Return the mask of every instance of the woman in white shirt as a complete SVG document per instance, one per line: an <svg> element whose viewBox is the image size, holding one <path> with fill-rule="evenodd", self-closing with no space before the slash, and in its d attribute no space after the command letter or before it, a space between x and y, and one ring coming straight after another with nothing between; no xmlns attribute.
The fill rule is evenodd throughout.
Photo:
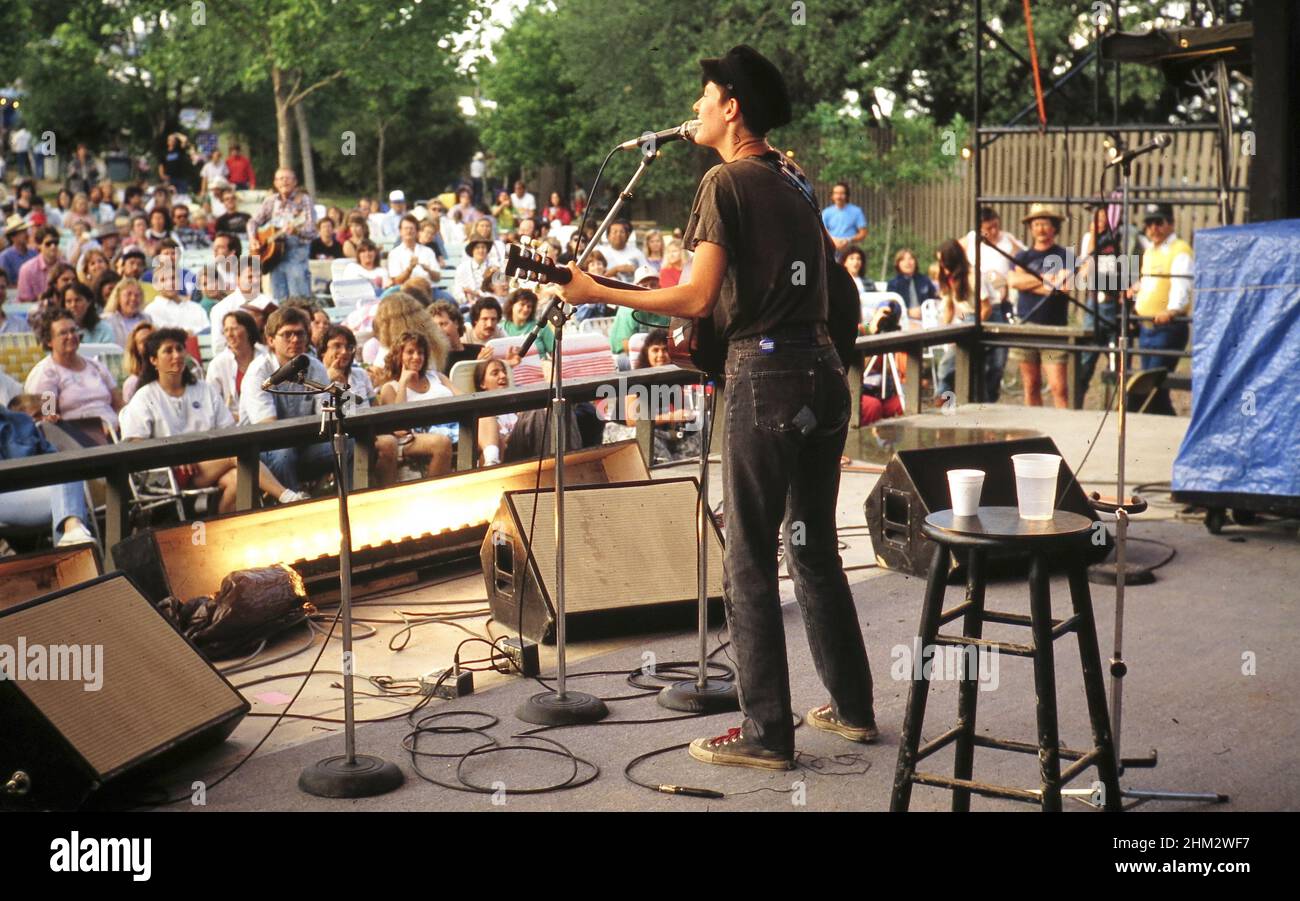
<svg viewBox="0 0 1300 901"><path fill-rule="evenodd" d="M257 358L267 352L260 342L260 335L256 322L250 313L241 309L228 312L222 319L222 334L226 343L225 349L216 354L208 366L206 381L213 385L224 404L234 417L238 415L239 401L244 374Z"/></svg>
<svg viewBox="0 0 1300 901"><path fill-rule="evenodd" d="M367 238L357 243L357 259L345 266L340 278L351 279L364 279L370 281L375 288L376 294L393 284L387 270L379 264L379 251L377 246Z"/></svg>
<svg viewBox="0 0 1300 901"><path fill-rule="evenodd" d="M518 421L518 413L509 413L491 417L483 417L479 419L479 430L478 439L482 452L483 463L490 466L500 462L510 435ZM491 358L477 362L474 375L476 389L480 391L503 389L509 387L509 377L506 363L502 360Z"/></svg>
<svg viewBox="0 0 1300 901"><path fill-rule="evenodd" d="M465 246L466 255L457 268L453 293L457 302L463 305L472 305L482 292L482 281L490 265L488 258L493 248L493 241L482 238L472 238Z"/></svg>
<svg viewBox="0 0 1300 901"><path fill-rule="evenodd" d="M236 421L211 383L198 381L188 367L185 346L187 335L182 329L162 328L152 333L146 342L144 370L134 397L120 413L121 433L124 441L166 437L233 427ZM235 457L176 466L173 471L181 488L220 486L222 492L218 507L219 513L232 512L235 507L237 476ZM284 502L306 497L283 487L263 463L259 463L259 485L263 490Z"/></svg>
<svg viewBox="0 0 1300 901"><path fill-rule="evenodd" d="M391 348L385 362L385 373L388 379L379 391L378 405L387 405L449 397L459 393L438 368L436 361L432 361L429 340L423 333L403 332ZM458 437L458 424L452 423L433 425L396 433L399 444L398 460L404 456L429 457L426 473L430 477L445 474L451 471L453 445Z"/></svg>

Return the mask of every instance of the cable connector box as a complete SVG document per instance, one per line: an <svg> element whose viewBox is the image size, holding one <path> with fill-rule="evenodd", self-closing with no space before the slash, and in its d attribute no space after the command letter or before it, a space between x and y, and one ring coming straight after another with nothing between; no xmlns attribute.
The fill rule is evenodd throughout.
<svg viewBox="0 0 1300 901"><path fill-rule="evenodd" d="M453 699L468 695L473 693L473 675L471 671L462 669L458 673L451 670L436 670L421 676L419 682L421 694L446 699Z"/></svg>
<svg viewBox="0 0 1300 901"><path fill-rule="evenodd" d="M511 660L513 671L525 677L534 677L540 675L539 651L537 643L521 638L507 638L499 644L503 653Z"/></svg>

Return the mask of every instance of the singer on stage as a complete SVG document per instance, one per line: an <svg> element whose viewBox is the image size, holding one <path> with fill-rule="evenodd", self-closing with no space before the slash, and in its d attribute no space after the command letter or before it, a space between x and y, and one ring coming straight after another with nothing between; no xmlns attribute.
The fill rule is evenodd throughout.
<svg viewBox="0 0 1300 901"><path fill-rule="evenodd" d="M794 731L778 580L777 539L781 535L817 671L829 693L831 702L807 713L808 724L864 743L876 739L870 669L838 547L835 517L842 453L849 423L850 397L844 369L827 333L827 254L823 227L816 210L779 169L783 158L764 139L769 130L791 121L791 107L780 70L755 50L742 44L720 58L701 60L703 93L692 107L701 123L693 141L716 150L724 161L707 172L698 189L684 241L695 253L691 281L674 287L635 293L601 287L570 263L574 281L565 289L568 302L629 305L647 312L693 318L712 317L716 332L726 343L723 483L726 512L724 595L744 721L723 735L691 742L691 756L710 763L782 770L794 768Z"/></svg>

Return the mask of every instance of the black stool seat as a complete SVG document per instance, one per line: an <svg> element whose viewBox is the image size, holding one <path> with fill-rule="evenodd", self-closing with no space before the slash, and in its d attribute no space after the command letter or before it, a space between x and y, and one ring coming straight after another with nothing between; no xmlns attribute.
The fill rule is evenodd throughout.
<svg viewBox="0 0 1300 901"><path fill-rule="evenodd" d="M958 724L921 748L920 741L929 684L920 667L915 668L907 705L890 809L908 810L912 785L918 783L952 790L954 811L968 811L971 792L1040 804L1044 812L1061 810L1061 787L1089 766L1097 766L1104 808L1119 811L1121 799L1094 620L1086 572L1085 549L1095 522L1081 515L1056 509L1051 520L1022 520L1016 507L980 507L974 517L955 517L950 509L928 515L921 531L937 545L928 580L918 635L919 650L951 645L977 652L980 648L1034 660L1038 740L1036 744L975 735L978 668L967 665L958 686ZM1053 640L1073 631L1078 640L1093 740L1091 750L1060 748L1057 720ZM1029 557L1030 615L984 610L985 564L989 550L1024 551ZM1038 755L1042 785L1036 790L980 783L972 779L974 750L975 746ZM1075 545L1081 552L1062 555L1067 564L1073 615L1062 621L1051 618L1048 555ZM955 548L966 552L968 561L966 601L948 610L943 609L949 558ZM917 771L917 763L952 743L957 746L953 777ZM982 639L984 622L1029 627L1033 640L1028 644ZM962 636L941 634L941 626L964 617ZM1073 762L1061 772L1061 757Z"/></svg>

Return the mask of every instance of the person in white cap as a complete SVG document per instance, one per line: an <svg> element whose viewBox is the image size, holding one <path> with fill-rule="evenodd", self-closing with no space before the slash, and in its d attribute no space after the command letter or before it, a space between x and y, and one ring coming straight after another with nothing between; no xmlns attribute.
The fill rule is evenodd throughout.
<svg viewBox="0 0 1300 901"><path fill-rule="evenodd" d="M609 332L612 351L615 355L617 368L622 371L632 368L629 353L629 340L635 333L646 333L656 327L668 327L670 321L668 317L652 313L641 312L635 314L631 307L619 306ZM655 289L660 287L660 276L647 264L642 263L633 274L633 283L644 288Z"/></svg>
<svg viewBox="0 0 1300 901"><path fill-rule="evenodd" d="M395 240L399 237L399 226L401 219L409 212L404 192L398 188L390 192L388 199L390 208L388 212L382 214L381 224L379 235L385 238Z"/></svg>

